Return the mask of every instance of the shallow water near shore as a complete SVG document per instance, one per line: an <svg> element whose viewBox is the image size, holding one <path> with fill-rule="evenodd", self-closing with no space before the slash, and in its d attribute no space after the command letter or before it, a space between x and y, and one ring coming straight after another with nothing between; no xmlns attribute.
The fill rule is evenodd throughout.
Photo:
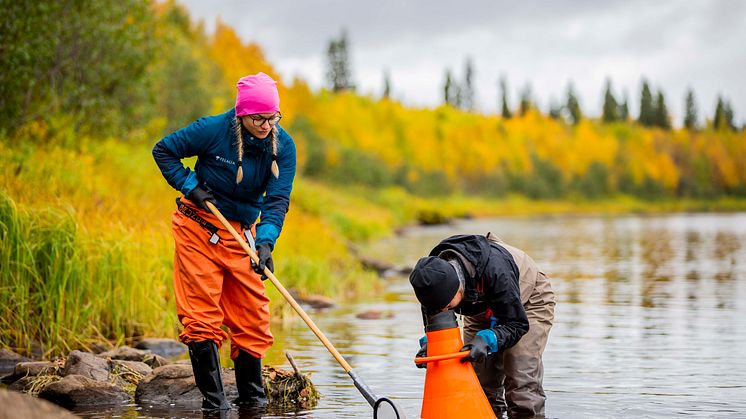
<svg viewBox="0 0 746 419"><path fill-rule="evenodd" d="M366 252L369 256L409 267L441 239L452 234L493 232L509 243L526 250L551 278L558 300L556 317L544 358L548 418L691 417L745 418L746 412L746 360L739 354L746 345L746 213L726 214L682 214L643 216L575 216L465 220L449 225L408 229L403 235L369 245ZM425 371L415 368L412 361L422 332L419 307L404 277L386 280L387 293L373 302L349 304L310 315L375 393L393 398L411 419L419 416ZM302 371L310 373L322 397L315 409L295 412L275 412L261 417L303 417L312 418L372 417L372 412L347 375L300 320L292 326L272 329L277 342L266 360L271 364L285 364L283 350L290 350ZM130 406L113 409L80 409L75 412L84 417L203 417L198 411ZM361 321L354 315L367 310L390 312L394 317ZM259 417L233 412L227 417Z"/></svg>

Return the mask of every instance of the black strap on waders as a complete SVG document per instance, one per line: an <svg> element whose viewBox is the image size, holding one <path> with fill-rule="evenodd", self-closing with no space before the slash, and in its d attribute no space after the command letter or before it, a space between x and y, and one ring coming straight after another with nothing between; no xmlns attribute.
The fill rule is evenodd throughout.
<svg viewBox="0 0 746 419"><path fill-rule="evenodd" d="M204 219L194 210L181 202L180 198L176 198L177 207L179 211L187 217L196 222L202 227L209 231L212 234L209 240L210 243L215 244L219 242L220 238L218 234L218 228Z"/></svg>

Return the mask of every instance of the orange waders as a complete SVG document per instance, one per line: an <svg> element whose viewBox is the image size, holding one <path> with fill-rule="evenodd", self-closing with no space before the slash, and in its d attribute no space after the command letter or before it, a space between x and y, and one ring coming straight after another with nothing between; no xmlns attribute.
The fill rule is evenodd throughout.
<svg viewBox="0 0 746 419"><path fill-rule="evenodd" d="M224 339L231 338L231 358L236 359L240 349L257 358L263 358L273 341L269 326L269 301L263 281L252 269L250 259L225 228L218 228L219 241L215 244L210 242L212 233L176 209L172 217L172 229L175 241L174 272L174 287L178 317L184 328L179 337L183 343L208 340L214 341L219 347ZM212 214L198 208L183 196L180 201L212 225L222 227L220 221ZM231 221L234 227L243 233L240 223ZM230 329L230 335L220 328L223 323Z"/></svg>

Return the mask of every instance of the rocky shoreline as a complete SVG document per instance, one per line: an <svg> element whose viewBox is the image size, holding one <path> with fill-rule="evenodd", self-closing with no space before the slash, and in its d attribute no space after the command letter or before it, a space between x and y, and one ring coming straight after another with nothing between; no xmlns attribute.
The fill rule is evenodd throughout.
<svg viewBox="0 0 746 419"><path fill-rule="evenodd" d="M139 405L156 406L176 405L180 407L200 409L202 397L195 384L191 366L188 360L169 361L170 358L184 354L187 350L185 345L171 339L145 339L133 347L123 346L96 354L77 350L71 352L67 357L49 361L34 361L6 349L0 350L0 379L10 392L0 391L3 398L19 398L5 393L20 392L39 398L27 398L21 403L28 412L13 412L13 417L34 417L34 405L45 411L50 407L37 399L42 399L68 409L92 406L109 406L135 403ZM315 405L319 397L308 375L297 370L287 371L265 365L262 371L270 409L308 409ZM225 368L221 371L227 397L231 400L237 397L234 369Z"/></svg>

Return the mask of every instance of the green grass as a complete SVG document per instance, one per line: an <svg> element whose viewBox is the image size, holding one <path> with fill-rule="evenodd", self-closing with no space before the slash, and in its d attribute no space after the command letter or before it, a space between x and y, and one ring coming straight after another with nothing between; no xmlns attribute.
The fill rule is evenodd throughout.
<svg viewBox="0 0 746 419"><path fill-rule="evenodd" d="M167 281L163 275L137 275L137 248L129 245L126 237L119 241L85 237L72 213L55 210L22 211L5 193L0 193L0 306L3 315L0 321L0 343L29 352L35 346L46 356L66 353L73 349L86 347L100 339L122 341L126 338L142 334L146 330L175 330L175 317L170 310L164 310L170 303L171 298L164 286Z"/></svg>

